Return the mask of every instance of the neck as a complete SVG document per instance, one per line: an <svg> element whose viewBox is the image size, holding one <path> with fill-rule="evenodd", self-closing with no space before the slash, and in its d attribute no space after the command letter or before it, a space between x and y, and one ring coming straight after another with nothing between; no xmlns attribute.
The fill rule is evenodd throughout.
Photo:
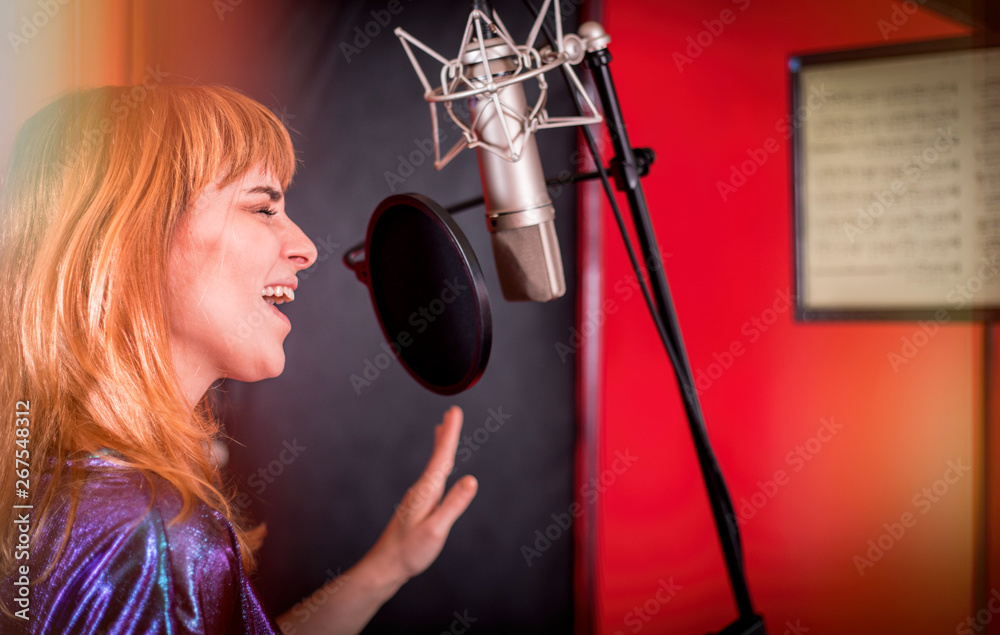
<svg viewBox="0 0 1000 635"><path fill-rule="evenodd" d="M200 359L194 359L175 349L173 353L174 366L179 378L179 386L189 409L193 412L196 406L219 377L217 373Z"/></svg>

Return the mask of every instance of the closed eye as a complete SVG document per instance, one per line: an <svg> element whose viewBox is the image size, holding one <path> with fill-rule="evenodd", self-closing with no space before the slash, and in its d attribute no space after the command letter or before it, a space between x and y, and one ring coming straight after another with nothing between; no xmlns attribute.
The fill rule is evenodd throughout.
<svg viewBox="0 0 1000 635"><path fill-rule="evenodd" d="M253 212L263 214L269 217L273 216L277 214L277 210L269 207L258 209Z"/></svg>

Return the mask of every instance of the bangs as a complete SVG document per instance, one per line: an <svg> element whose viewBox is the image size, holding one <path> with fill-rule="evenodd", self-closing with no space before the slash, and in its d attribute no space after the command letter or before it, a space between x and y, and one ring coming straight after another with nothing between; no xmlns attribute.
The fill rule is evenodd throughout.
<svg viewBox="0 0 1000 635"><path fill-rule="evenodd" d="M282 122L270 111L257 102L233 89L215 86L193 86L176 91L177 122L184 130L181 136L184 140L181 161L187 163L190 193L198 193L218 178L218 186L223 187L239 179L252 169L260 166L280 183L282 190L286 190L292 180L296 166L294 151L289 134Z"/></svg>

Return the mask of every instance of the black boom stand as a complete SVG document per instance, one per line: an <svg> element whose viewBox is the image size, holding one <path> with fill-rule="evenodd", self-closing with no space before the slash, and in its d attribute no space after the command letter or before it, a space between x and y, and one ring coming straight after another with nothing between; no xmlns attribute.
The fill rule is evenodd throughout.
<svg viewBox="0 0 1000 635"><path fill-rule="evenodd" d="M576 50L566 59L583 60L591 71L615 153L610 163L610 172L618 189L626 194L645 267L641 265L611 187L607 169L602 164L590 127L581 127L598 171L548 181L563 184L599 178L611 207L646 304L672 366L707 492L738 612L737 619L714 635L766 635L763 618L755 612L745 577L741 541L731 499L709 440L659 251L640 180L647 172L655 157L649 149L635 149L630 145L609 66L612 58L607 49L610 38L598 22L587 22L580 26L578 35L565 38L557 47L551 32L529 0L523 1L536 16L536 25L529 40L533 40L540 24L551 46L541 52L542 57L553 55L552 50ZM343 260L364 281L368 280L369 265L361 255L366 249L366 242L349 249ZM394 209L401 207L418 211L404 218L424 219L423 211L412 206L414 197L403 203L386 199ZM455 213L483 203L482 197L453 205L445 211ZM496 17L487 0L473 0L473 11ZM581 117L584 109L577 91L570 89ZM379 319L383 320L374 284L371 288ZM463 265L467 265L466 246L459 251ZM397 29L398 36L418 44L412 37ZM451 240L450 230L434 232ZM433 93L424 79L428 94L440 97L440 93ZM571 72L562 64L569 85ZM409 225L398 223L404 235ZM373 233L370 223L368 243L372 243ZM421 375L408 368L415 377Z"/></svg>
<svg viewBox="0 0 1000 635"><path fill-rule="evenodd" d="M612 57L606 48L611 39L598 23L590 22L581 25L579 34L588 49L584 59L590 69L602 104L604 117L615 151L609 167L616 187L626 195L652 291L651 295L620 211L617 206L605 168L601 164L593 135L588 127L581 127L599 170L550 180L549 184L564 184L600 178L648 308L671 363L683 400L686 416L710 502L714 520L739 614L736 620L714 635L766 635L763 618L754 611L744 572L741 541L731 499L709 440L659 251L640 180L646 175L655 158L652 150L632 147L628 139L619 102L609 68ZM448 213L456 213L483 203L482 196L447 207ZM551 43L554 39L546 26L542 26ZM529 9L537 15L537 10L526 0ZM576 106L582 113L582 105L577 101Z"/></svg>
<svg viewBox="0 0 1000 635"><path fill-rule="evenodd" d="M611 56L606 47L610 39L599 24L589 21L580 27L580 35L587 44L586 64L591 69L615 152L610 164L616 187L626 194L653 295L652 299L643 281L643 274L630 242L625 224L615 202L607 177L602 171L601 178L650 312L671 362L683 403L702 474L707 490L732 589L739 612L738 618L718 635L763 635L765 631L763 620L754 610L744 572L741 542L730 496L708 438L690 367L687 358L640 180L643 168L628 140L619 102L609 68ZM583 129L596 160L596 145L588 127Z"/></svg>

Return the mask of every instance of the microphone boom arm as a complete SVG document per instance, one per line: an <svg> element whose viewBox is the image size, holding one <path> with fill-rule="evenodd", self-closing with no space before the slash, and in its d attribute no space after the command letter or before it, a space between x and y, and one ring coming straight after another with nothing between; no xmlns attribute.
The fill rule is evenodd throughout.
<svg viewBox="0 0 1000 635"><path fill-rule="evenodd" d="M601 171L589 171L591 172L576 173L563 177L553 177L545 180L547 186L561 186L599 179L601 175ZM655 152L649 148L635 148L636 166L639 177L644 177L648 175L655 160ZM363 263L365 257L364 250L364 240L348 248L343 257L343 262L348 268L357 272L359 264ZM455 203L445 208L448 213L453 214L460 213L484 204L484 196L479 196ZM613 168L609 167L604 170L609 173Z"/></svg>

